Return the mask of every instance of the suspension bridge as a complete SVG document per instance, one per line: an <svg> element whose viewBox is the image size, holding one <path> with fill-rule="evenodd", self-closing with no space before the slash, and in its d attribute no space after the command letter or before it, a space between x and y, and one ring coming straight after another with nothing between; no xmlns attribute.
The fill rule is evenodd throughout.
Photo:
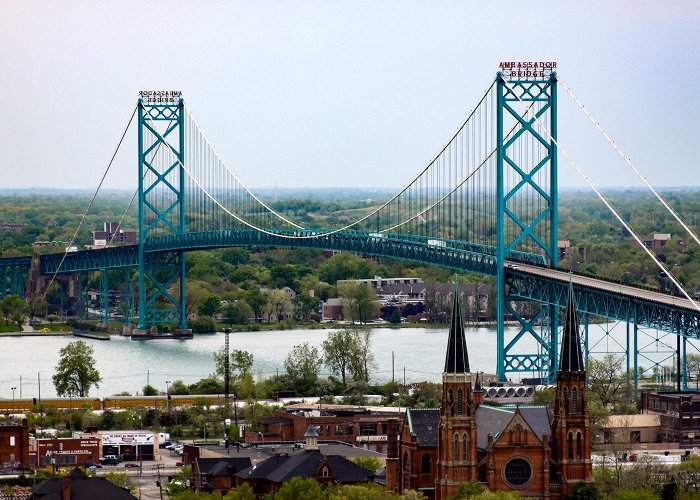
<svg viewBox="0 0 700 500"><path fill-rule="evenodd" d="M438 154L394 196L367 215L336 229L303 227L276 211L248 189L216 151L178 92L142 92L129 124L135 120L138 136L138 189L133 198L138 205L138 244L0 260L0 294L24 292L55 280L82 288L86 273L97 271L102 275L103 315L108 311L108 272L122 269L127 286L134 269L139 269L134 304L138 319L135 337L164 323L176 323L181 331L187 330L185 261L187 252L233 246L280 247L307 247L405 259L496 277L497 372L503 381L510 372L533 372L548 380L556 374L558 359L558 310L565 306L568 283L573 282L577 308L585 319L585 353L593 349L588 344L589 316L627 323L627 338L622 347L637 385L640 329L652 329L674 337L677 345L667 341L679 367L685 367L686 342L700 339L700 308L650 250L646 252L679 288L679 296L558 269L558 152L571 162L610 210L640 244L640 239L589 180L557 139L557 91L562 82L552 70L554 63L541 63L540 70L525 72L505 66ZM506 344L505 318L516 319L521 331ZM518 347L526 337L535 341L535 352L523 353ZM687 370L680 370L679 386L688 387ZM531 316L524 313L526 303L533 303L537 312ZM582 107L595 126L610 139L593 117ZM700 244L697 238L674 211L674 215ZM629 159L610 141L632 168Z"/></svg>

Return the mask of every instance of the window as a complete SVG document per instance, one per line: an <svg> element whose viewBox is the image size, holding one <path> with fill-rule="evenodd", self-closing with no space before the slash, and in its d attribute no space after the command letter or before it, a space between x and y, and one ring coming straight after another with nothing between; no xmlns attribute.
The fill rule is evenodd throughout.
<svg viewBox="0 0 700 500"><path fill-rule="evenodd" d="M459 458L459 438L458 434L454 434L453 441L453 460L458 462Z"/></svg>
<svg viewBox="0 0 700 500"><path fill-rule="evenodd" d="M410 488L410 461L408 452L405 452L403 458L403 466L404 484L404 488L406 489Z"/></svg>
<svg viewBox="0 0 700 500"><path fill-rule="evenodd" d="M567 447L568 451L567 454L569 459L573 459L573 436L572 431L568 433L567 443Z"/></svg>
<svg viewBox="0 0 700 500"><path fill-rule="evenodd" d="M16 445L16 437L14 436L10 436L9 438L10 446L13 447Z"/></svg>
<svg viewBox="0 0 700 500"><path fill-rule="evenodd" d="M564 387L563 392L564 405L565 413L568 414L569 412L568 392L568 388Z"/></svg>
<svg viewBox="0 0 700 500"><path fill-rule="evenodd" d="M454 398L453 391L454 390L450 389L448 391L448 398L450 410L451 415L454 416Z"/></svg>
<svg viewBox="0 0 700 500"><path fill-rule="evenodd" d="M464 434L462 439L463 447L463 460L467 461L468 459L468 442L469 444L468 435Z"/></svg>
<svg viewBox="0 0 700 500"><path fill-rule="evenodd" d="M522 458L514 458L507 463L504 469L504 475L507 482L512 486L521 486L527 483L532 478L532 468L529 463L529 462Z"/></svg>
<svg viewBox="0 0 700 500"><path fill-rule="evenodd" d="M72 455L62 455L58 457L58 463L63 465L70 464L76 464L76 456Z"/></svg>
<svg viewBox="0 0 700 500"><path fill-rule="evenodd" d="M458 415L462 415L463 413L463 393L461 389L459 389L457 393L457 411Z"/></svg>
<svg viewBox="0 0 700 500"><path fill-rule="evenodd" d="M327 467L323 467L322 472L322 477L327 478L329 475L329 471Z"/></svg>
<svg viewBox="0 0 700 500"><path fill-rule="evenodd" d="M421 470L422 474L424 474L429 475L431 471L431 457L428 453L424 453L422 457L421 464Z"/></svg>
<svg viewBox="0 0 700 500"><path fill-rule="evenodd" d="M582 456L582 449L581 451L582 443L582 436L581 432L577 432L576 453L576 458L581 460Z"/></svg>
<svg viewBox="0 0 700 500"><path fill-rule="evenodd" d="M577 389L575 386L572 390L572 410L573 414L578 412L578 406L577 395L578 397Z"/></svg>

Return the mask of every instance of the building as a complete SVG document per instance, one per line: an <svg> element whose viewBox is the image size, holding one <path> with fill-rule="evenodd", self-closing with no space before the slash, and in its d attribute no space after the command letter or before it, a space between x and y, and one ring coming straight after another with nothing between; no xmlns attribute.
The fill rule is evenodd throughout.
<svg viewBox="0 0 700 500"><path fill-rule="evenodd" d="M378 291L389 285L410 285L421 284L423 283L422 279L413 277L408 278L404 277L396 278L383 278L379 276L375 276L374 278L366 279L342 280L338 280L336 285L340 285L348 283L363 284L368 285Z"/></svg>
<svg viewBox="0 0 700 500"><path fill-rule="evenodd" d="M460 294L454 293L451 321L443 380L441 409L407 409L396 448L392 437L389 442L389 455L387 459L387 489L400 492L409 489L418 489L430 498L445 499L454 497L461 482L477 481L491 491L516 491L524 497L561 499L577 482L592 482L591 441L584 368L572 287L570 285L559 368L556 380L556 398L552 421L545 406L513 405L494 407L483 403L484 393L479 375L470 371L460 298Z"/></svg>
<svg viewBox="0 0 700 500"><path fill-rule="evenodd" d="M314 426L310 426L305 434L306 443L303 452L292 454L277 454L253 466L247 468L236 474L237 486L244 483L250 484L257 498L272 493L277 492L283 483L294 477L305 479L312 478L322 484L336 483L341 484L353 484L369 482L374 480L374 473L355 464L343 456L337 455L325 455L318 450L318 434Z"/></svg>
<svg viewBox="0 0 700 500"><path fill-rule="evenodd" d="M30 452L29 463L36 467L55 466L56 468L81 466L88 462L97 463L101 455L101 440L95 437L82 437L78 438L60 438L34 439L32 443L32 451Z"/></svg>
<svg viewBox="0 0 700 500"><path fill-rule="evenodd" d="M104 222L102 231L92 231L92 245L96 247L102 247L114 244L137 244L137 231L123 231L118 222Z"/></svg>
<svg viewBox="0 0 700 500"><path fill-rule="evenodd" d="M398 418L399 413L371 409L359 406L309 404L301 403L289 406L282 410L277 410L274 415L260 420L263 427L262 432L246 432L245 441L252 443L271 443L303 441L306 432L311 425L317 429L319 441L340 442L350 444L381 453L386 453L389 420Z"/></svg>
<svg viewBox="0 0 700 500"><path fill-rule="evenodd" d="M586 253L585 247L575 247L571 246L570 240L558 240L557 244L558 252L559 259L567 259L571 257L578 259L585 259Z"/></svg>
<svg viewBox="0 0 700 500"><path fill-rule="evenodd" d="M101 442L100 456L110 455L114 455L125 461L132 460L158 460L159 447L158 438L158 433L148 431L136 430L127 430L123 431L108 431L86 432L77 434L81 438L96 438Z"/></svg>
<svg viewBox="0 0 700 500"><path fill-rule="evenodd" d="M235 474L245 469L249 468L252 464L249 457L235 457L233 458L197 458L194 462L192 470L194 480L193 485L195 490L209 492L219 492L225 495L229 491L235 486Z"/></svg>
<svg viewBox="0 0 700 500"><path fill-rule="evenodd" d="M30 453L28 423L26 419L22 419L21 423L0 423L0 467L6 470L21 470L29 468L30 463L29 458Z"/></svg>
<svg viewBox="0 0 700 500"><path fill-rule="evenodd" d="M84 499L117 500L132 500L138 498L130 494L129 490L117 486L103 477L89 477L78 468L74 468L69 475L61 477L48 479L32 489L32 500L44 499L59 500Z"/></svg>
<svg viewBox="0 0 700 500"><path fill-rule="evenodd" d="M628 443L630 444L641 443L647 444L647 448L650 448L649 444L654 443L659 443L663 440L662 435L661 416L658 414L642 414L638 415L611 415L602 423L603 435L592 436L594 443L598 444L621 443ZM668 448L667 443L659 444L660 447Z"/></svg>
<svg viewBox="0 0 700 500"><path fill-rule="evenodd" d="M642 392L641 405L641 414L658 416L660 429L658 440L667 443L678 443L679 448L692 448L700 445L700 394L692 392Z"/></svg>

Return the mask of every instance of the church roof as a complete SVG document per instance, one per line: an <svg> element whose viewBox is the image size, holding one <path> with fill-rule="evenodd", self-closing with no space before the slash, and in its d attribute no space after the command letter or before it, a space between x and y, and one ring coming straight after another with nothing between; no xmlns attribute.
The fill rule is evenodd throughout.
<svg viewBox="0 0 700 500"><path fill-rule="evenodd" d="M89 477L78 468L74 468L65 479L70 482L70 498L74 500L92 500L96 498L107 500L128 500L137 498L126 489L115 485L103 477ZM33 498L46 499L55 499L59 500L63 498L63 484L64 478L51 478L33 488Z"/></svg>
<svg viewBox="0 0 700 500"><path fill-rule="evenodd" d="M282 483L294 477L309 478L315 478L325 459L335 481L342 483L347 482L352 483L370 481L375 477L372 472L355 464L344 457L337 455L323 455L319 450L311 450L289 455L275 455L258 464L241 471L235 475L245 480L250 479L262 479L277 483Z"/></svg>
<svg viewBox="0 0 700 500"><path fill-rule="evenodd" d="M455 284L455 291L453 294L453 303L446 358L444 373L469 373L470 371L462 314L460 297Z"/></svg>
<svg viewBox="0 0 700 500"><path fill-rule="evenodd" d="M566 312L559 367L559 371L566 371L571 372L584 371L583 357L582 356L578 323L576 315L574 290L572 282L570 283L568 292Z"/></svg>
<svg viewBox="0 0 700 500"><path fill-rule="evenodd" d="M200 474L207 474L213 476L230 476L241 470L251 466L251 461L249 457L228 457L226 458L197 458L196 461Z"/></svg>
<svg viewBox="0 0 700 500"><path fill-rule="evenodd" d="M551 434L551 424L548 409L544 406L495 407L485 405L481 405L477 407L475 414L477 430L477 449L486 449L488 441L488 434L490 434L496 439L508 425L514 416L517 408L525 421L540 440L543 433Z"/></svg>
<svg viewBox="0 0 700 500"><path fill-rule="evenodd" d="M440 417L440 409L425 409L409 408L406 412L406 422L409 427L409 432L416 437L417 446L422 447L430 447L438 445L438 437Z"/></svg>

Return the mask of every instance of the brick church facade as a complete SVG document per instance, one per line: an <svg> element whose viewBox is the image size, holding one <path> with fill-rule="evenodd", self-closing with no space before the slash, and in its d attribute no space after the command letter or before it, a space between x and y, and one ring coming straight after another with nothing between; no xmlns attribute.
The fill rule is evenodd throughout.
<svg viewBox="0 0 700 500"><path fill-rule="evenodd" d="M441 409L408 409L397 439L389 436L387 468L387 488L398 492L416 488L430 498L445 500L454 497L463 481L476 481L492 491L516 491L526 497L558 499L580 481L592 482L591 441L584 368L573 291L570 285L561 350L559 369L556 378L556 398L552 419L546 406L509 405L496 407L482 403L484 395L478 374L470 371L459 294L454 294L452 316L443 378Z"/></svg>

